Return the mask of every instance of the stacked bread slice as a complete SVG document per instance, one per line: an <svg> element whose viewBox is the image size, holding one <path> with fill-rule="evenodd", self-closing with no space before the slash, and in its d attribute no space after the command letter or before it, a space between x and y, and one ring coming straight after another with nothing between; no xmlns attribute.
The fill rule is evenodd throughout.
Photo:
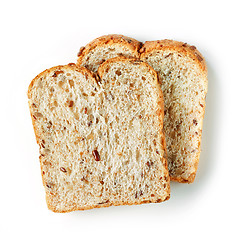
<svg viewBox="0 0 245 240"><path fill-rule="evenodd" d="M146 42L143 46L137 40L120 35L108 35L96 39L86 46L81 48L77 64L71 64L51 68L46 70L33 79L28 90L29 106L37 142L40 148L40 162L43 182L46 192L46 197L48 208L55 212L65 212L102 207L159 202L169 199L170 195L170 179L182 182L193 182L195 175L199 157L202 126L207 88L206 69L203 58L192 46L171 41ZM167 142L167 152L166 150L165 133Z"/></svg>
<svg viewBox="0 0 245 240"><path fill-rule="evenodd" d="M163 101L162 94L155 71L147 64L138 60L121 57L107 61L99 67L97 76L87 69L74 65L58 66L45 71L37 76L30 85L28 93L30 109L37 140L40 147L40 161L43 181L46 191L48 207L55 212L65 212L113 205L138 204L152 202L161 202L169 198L170 190L166 159L164 157L163 116Z"/></svg>
<svg viewBox="0 0 245 240"><path fill-rule="evenodd" d="M202 130L202 126L205 108L205 100L207 92L207 70L204 58L196 48L185 43L171 40L149 41L143 44L134 39L129 38L121 35L107 35L98 38L79 50L77 65L86 67L95 71L102 62L106 60L120 55L129 56L130 51L132 56L137 57L152 66L157 73L159 78L159 82L163 93L164 101L164 131L166 136L166 140L168 160L168 166L171 180L181 182L186 182L190 183L194 181L196 174L199 159Z"/></svg>

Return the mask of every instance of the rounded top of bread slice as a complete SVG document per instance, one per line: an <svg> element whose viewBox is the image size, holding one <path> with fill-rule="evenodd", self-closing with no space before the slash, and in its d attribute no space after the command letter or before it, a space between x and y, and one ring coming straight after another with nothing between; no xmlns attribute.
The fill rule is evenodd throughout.
<svg viewBox="0 0 245 240"><path fill-rule="evenodd" d="M79 66L84 66L91 70L91 71L96 72L100 64L108 59L120 56L132 57L139 58L139 52L138 52L142 45L142 43L132 38L121 35L113 34L105 35L95 39L85 46L80 48L78 55L78 59L77 64Z"/></svg>
<svg viewBox="0 0 245 240"><path fill-rule="evenodd" d="M176 53L182 54L190 59L192 59L200 68L203 72L203 73L207 75L207 69L205 60L201 53L199 52L195 46L179 41L165 39L165 40L150 41L146 41L142 47L139 51L141 55L141 59L143 59L145 55L149 54L150 52L163 51L178 52Z"/></svg>
<svg viewBox="0 0 245 240"><path fill-rule="evenodd" d="M33 93L33 89L38 89L43 78L48 78L50 77L51 79L56 77L60 74L64 74L64 68L67 72L71 71L72 72L74 71L81 74L86 76L94 83L96 83L96 78L95 74L90 71L84 67L79 67L74 63L70 63L66 65L61 65L53 67L50 68L45 70L39 74L33 79L29 85L27 95L30 100L31 98Z"/></svg>

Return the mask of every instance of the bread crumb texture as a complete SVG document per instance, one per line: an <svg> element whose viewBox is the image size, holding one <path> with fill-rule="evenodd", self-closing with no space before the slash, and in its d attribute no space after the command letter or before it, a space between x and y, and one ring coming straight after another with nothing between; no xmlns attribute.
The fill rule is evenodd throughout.
<svg viewBox="0 0 245 240"><path fill-rule="evenodd" d="M200 147L206 95L207 91L207 75L206 66L203 58L200 54L196 59L196 48L182 43L168 40L166 44L161 45L161 41L155 42L147 42L141 54L141 59L145 61L155 69L158 74L164 98L164 129L166 138L168 158L168 164L171 180L175 180L181 182L193 182L195 177L200 153Z"/></svg>
<svg viewBox="0 0 245 240"><path fill-rule="evenodd" d="M164 140L162 132L163 121L162 106L162 96L157 83L157 78L155 73L148 64L122 58L112 61L108 61L101 65L98 72L101 76L97 77L84 67L79 68L74 65L59 66L47 70L37 76L31 83L28 90L29 106L37 141L40 148L40 161L43 184L45 188L48 207L55 212L65 212L117 205L127 205L154 202L161 202L168 199L170 194L169 179L166 162L164 158Z"/></svg>

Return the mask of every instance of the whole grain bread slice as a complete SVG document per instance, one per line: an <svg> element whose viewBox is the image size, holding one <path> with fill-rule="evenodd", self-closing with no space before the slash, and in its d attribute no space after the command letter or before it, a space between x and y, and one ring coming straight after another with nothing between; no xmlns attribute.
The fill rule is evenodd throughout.
<svg viewBox="0 0 245 240"><path fill-rule="evenodd" d="M204 58L196 48L195 46L191 46L186 43L170 40L163 40L159 41L147 41L140 50L141 55L140 58L149 64L157 71L163 93L165 106L164 117L164 127L166 138L168 157L168 166L170 174L172 180L180 182L193 182L195 178L200 155L202 130L205 107L205 100L207 92L208 83L207 76L207 68Z"/></svg>
<svg viewBox="0 0 245 240"><path fill-rule="evenodd" d="M163 102L162 93L157 82L157 74L149 65L138 60L122 58L118 58L105 61L98 69L98 76L85 68L80 68L73 64L54 67L39 74L31 83L28 90L29 106L37 142L40 148L40 153L39 157L43 182L46 192L46 197L48 208L55 212L65 212L118 205L126 205L156 202L161 202L168 199L170 195L169 177L167 167L167 163L164 157L164 138L162 133L163 123Z"/></svg>
<svg viewBox="0 0 245 240"><path fill-rule="evenodd" d="M108 59L120 56L131 57L139 58L139 50L142 45L142 43L132 38L121 35L113 34L105 35L95 39L85 46L80 48L78 55L78 59L77 64L79 66L83 66L94 72L97 72L99 65Z"/></svg>
<svg viewBox="0 0 245 240"><path fill-rule="evenodd" d="M181 182L186 182L190 183L194 181L196 174L200 153L200 149L202 130L202 124L204 116L205 104L205 99L207 92L207 70L204 58L196 48L185 43L171 40L161 40L159 41L149 41L144 44L140 50L139 49L140 44L133 44L136 46L133 56L141 57L139 58L146 62L154 68L158 74L162 91L164 96L165 106L164 129L165 129L169 168L171 180ZM118 52L123 55L128 55L128 51L124 51L119 41L114 49L111 53L111 45L117 37L116 35L111 35L110 41L103 41L102 45L99 38L91 42L94 50L92 52L88 46L78 61L78 65L81 65L81 58L83 62L83 66L87 66L95 72L100 64L105 59L109 59L112 53L112 57ZM100 50L103 45L103 51ZM103 35L102 39L106 38ZM139 53L135 52L138 49ZM96 56L93 58L93 53Z"/></svg>

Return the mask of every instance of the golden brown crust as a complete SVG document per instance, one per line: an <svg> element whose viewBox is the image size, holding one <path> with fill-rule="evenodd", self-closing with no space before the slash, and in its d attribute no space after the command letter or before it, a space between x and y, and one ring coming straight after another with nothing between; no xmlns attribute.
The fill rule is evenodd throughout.
<svg viewBox="0 0 245 240"><path fill-rule="evenodd" d="M146 54L154 50L166 50L175 51L179 53L181 53L189 57L195 61L197 65L199 65L202 70L206 75L207 73L207 69L205 60L201 53L198 51L196 47L183 42L165 39L165 40L150 41L146 41L142 47L139 51L141 55L141 59Z"/></svg>
<svg viewBox="0 0 245 240"><path fill-rule="evenodd" d="M172 40L168 40L167 39L163 40L151 41L146 41L142 47L139 51L141 55L139 58L144 59L145 56L153 51L158 50L164 51L168 50L172 52L176 52L184 55L188 57L194 61L199 67L202 72L203 72L204 78L206 80L205 84L207 88L207 69L206 63L204 58L201 54L196 48L195 46L192 46L186 43L181 42ZM194 182L198 165L201 148L200 150L200 141L199 143L198 154L196 155L195 162L195 170L188 178L184 178L181 176L170 176L171 181L176 181L182 183L190 183ZM204 104L203 109L202 119L204 118L205 106ZM202 128L202 122L201 120L201 130Z"/></svg>
<svg viewBox="0 0 245 240"><path fill-rule="evenodd" d="M53 205L47 200L47 205L49 210L51 210L56 213L68 213L73 211L77 211L90 210L96 208L104 208L112 206L120 206L125 205L129 206L134 205L140 205L150 203L160 203L169 200L170 196L169 194L164 200L160 199L154 202L154 201L147 200L140 202L137 203L137 202L132 203L128 202L124 202L110 203L110 202L103 204L97 205L93 205L86 207L80 208L74 207L67 210L60 211L53 207Z"/></svg>
<svg viewBox="0 0 245 240"><path fill-rule="evenodd" d="M82 66L82 62L83 62L85 56L92 50L97 47L106 46L117 44L123 45L129 49L131 49L132 53L134 53L135 57L139 57L139 49L141 48L142 44L142 43L132 38L124 36L124 35L111 34L109 35L105 35L95 39L88 44L84 47L81 47L79 53L77 54L78 56L77 64L78 66Z"/></svg>
<svg viewBox="0 0 245 240"><path fill-rule="evenodd" d="M193 172L187 179L180 177L182 176L175 177L177 176L170 176L171 181L173 181L181 183L193 183L195 179L196 173L197 172Z"/></svg>

